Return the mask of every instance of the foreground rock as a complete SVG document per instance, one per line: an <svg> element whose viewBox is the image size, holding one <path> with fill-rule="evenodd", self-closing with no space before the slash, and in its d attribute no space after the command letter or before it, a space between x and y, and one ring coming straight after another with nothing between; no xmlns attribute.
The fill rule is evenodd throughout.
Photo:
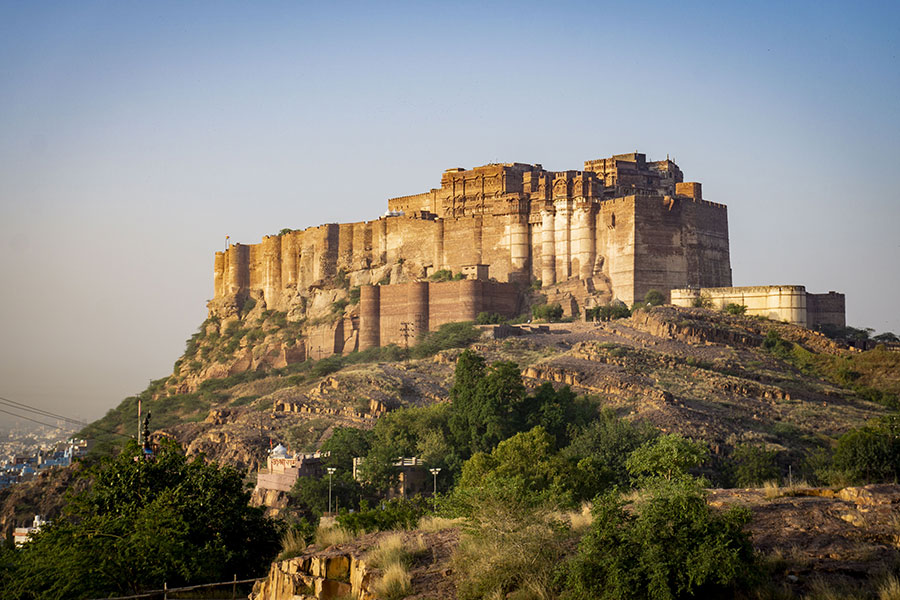
<svg viewBox="0 0 900 600"><path fill-rule="evenodd" d="M382 532L362 536L348 543L317 550L315 545L299 556L273 564L266 579L256 584L250 597L254 600L303 600L312 599L329 600L349 597L360 600L376 600L375 587L382 574L381 570L367 563L367 554L385 537L396 532ZM406 546L422 545L426 550L415 554L410 572L412 590L405 598L451 599L456 597L455 586L451 578L450 557L459 540L459 534L454 528L435 532L410 531L401 533Z"/></svg>

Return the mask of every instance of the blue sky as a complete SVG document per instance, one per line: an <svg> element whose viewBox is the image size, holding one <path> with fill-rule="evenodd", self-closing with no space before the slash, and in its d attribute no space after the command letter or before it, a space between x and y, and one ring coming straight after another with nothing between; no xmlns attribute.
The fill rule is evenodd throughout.
<svg viewBox="0 0 900 600"><path fill-rule="evenodd" d="M248 244L282 228L374 218L385 210L387 198L435 188L444 168L498 162L537 162L550 169L579 169L585 160L639 149L653 159L673 156L690 180L703 181L705 198L728 204L734 284L803 284L812 292L846 292L849 324L900 332L897 161L900 157L900 10L896 3L469 3L129 2L31 3L0 1L0 316L0 395L92 419L167 372L202 319L212 291L212 256L228 236Z"/></svg>

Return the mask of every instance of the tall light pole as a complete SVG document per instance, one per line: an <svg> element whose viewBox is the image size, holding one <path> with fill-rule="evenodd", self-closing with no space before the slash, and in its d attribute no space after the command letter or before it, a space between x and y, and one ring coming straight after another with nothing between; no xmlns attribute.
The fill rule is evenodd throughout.
<svg viewBox="0 0 900 600"><path fill-rule="evenodd" d="M328 511L330 515L332 511L332 476L336 469L335 467L327 467L327 471L329 475L329 501L328 503L329 509Z"/></svg>
<svg viewBox="0 0 900 600"><path fill-rule="evenodd" d="M433 510L436 510L436 504L437 482L437 476L441 469L442 468L431 468L429 469L434 479L433 503Z"/></svg>

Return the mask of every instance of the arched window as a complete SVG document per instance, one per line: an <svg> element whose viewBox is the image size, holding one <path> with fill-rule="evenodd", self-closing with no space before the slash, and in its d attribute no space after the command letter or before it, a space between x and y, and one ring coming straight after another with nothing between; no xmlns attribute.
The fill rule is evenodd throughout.
<svg viewBox="0 0 900 600"><path fill-rule="evenodd" d="M616 224L616 221L615 214L612 214L610 218L610 226L611 228L615 228Z"/></svg>

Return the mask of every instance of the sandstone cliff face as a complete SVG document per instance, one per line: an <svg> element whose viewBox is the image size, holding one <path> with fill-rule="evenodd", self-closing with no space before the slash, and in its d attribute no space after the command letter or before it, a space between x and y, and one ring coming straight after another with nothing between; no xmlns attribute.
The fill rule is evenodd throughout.
<svg viewBox="0 0 900 600"><path fill-rule="evenodd" d="M383 572L369 563L367 553L375 547L380 540L396 533L384 532L362 536L346 544L320 549L311 546L299 556L273 564L266 579L256 584L251 595L251 600L335 600L339 598L351 598L355 600L377 600L375 586ZM458 530L449 529L435 532L408 531L400 533L405 544L422 544L427 550L416 557L412 566L412 591L405 598L455 599L455 587L450 576L449 560L459 538Z"/></svg>

